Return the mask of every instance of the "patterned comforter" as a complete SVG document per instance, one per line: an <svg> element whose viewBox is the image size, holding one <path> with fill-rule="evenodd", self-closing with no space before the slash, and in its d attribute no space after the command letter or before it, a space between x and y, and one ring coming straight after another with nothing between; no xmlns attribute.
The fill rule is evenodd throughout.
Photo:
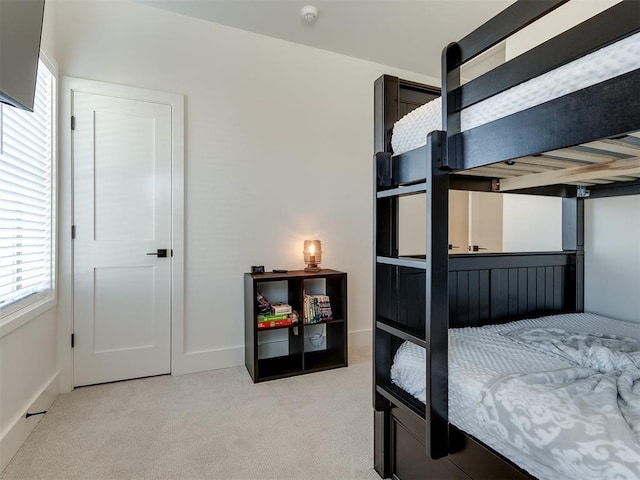
<svg viewBox="0 0 640 480"><path fill-rule="evenodd" d="M449 417L451 422L501 453L533 475L543 479L640 479L640 324L613 320L590 314L569 314L477 328L451 329L449 336ZM425 351L417 345L406 342L397 351L391 371L392 381L419 399L425 402Z"/></svg>
<svg viewBox="0 0 640 480"><path fill-rule="evenodd" d="M552 467L566 478L640 479L640 342L630 338L568 332L558 328L527 328L503 334L542 352L562 358L574 366L561 369L534 373L514 374L498 377L484 389L476 411L478 418L491 434L515 445L524 453Z"/></svg>

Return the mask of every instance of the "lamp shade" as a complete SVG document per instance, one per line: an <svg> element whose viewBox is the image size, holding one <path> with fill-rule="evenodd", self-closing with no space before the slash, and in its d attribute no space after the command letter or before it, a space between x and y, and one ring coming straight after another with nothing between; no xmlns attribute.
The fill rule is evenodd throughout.
<svg viewBox="0 0 640 480"><path fill-rule="evenodd" d="M304 263L308 265L306 266L305 271L317 272L321 269L317 266L321 263L322 248L321 250L321 240L305 240L303 249L304 259Z"/></svg>

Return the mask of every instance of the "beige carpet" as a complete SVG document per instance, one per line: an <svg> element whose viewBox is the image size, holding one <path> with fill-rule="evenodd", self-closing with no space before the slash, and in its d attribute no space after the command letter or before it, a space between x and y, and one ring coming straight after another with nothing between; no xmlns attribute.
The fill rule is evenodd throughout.
<svg viewBox="0 0 640 480"><path fill-rule="evenodd" d="M68 394L61 395L1 475L0 479L268 479L315 480L345 479L380 480L372 467L373 416L371 402L371 366L370 351L350 351L350 367L258 384L253 384L244 367L240 367L175 377L165 376L80 388Z"/></svg>

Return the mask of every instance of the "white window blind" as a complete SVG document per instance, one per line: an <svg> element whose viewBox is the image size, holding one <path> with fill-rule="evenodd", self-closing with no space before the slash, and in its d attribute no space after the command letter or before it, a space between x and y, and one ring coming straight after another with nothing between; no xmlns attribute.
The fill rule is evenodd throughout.
<svg viewBox="0 0 640 480"><path fill-rule="evenodd" d="M52 295L54 282L53 241L54 224L53 141L53 124L55 77L40 60L38 70L34 108L33 113L1 104L0 120L0 318Z"/></svg>

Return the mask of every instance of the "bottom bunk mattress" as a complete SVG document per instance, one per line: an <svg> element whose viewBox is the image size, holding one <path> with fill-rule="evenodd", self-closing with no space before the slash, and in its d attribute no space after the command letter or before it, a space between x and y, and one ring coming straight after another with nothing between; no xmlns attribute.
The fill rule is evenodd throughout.
<svg viewBox="0 0 640 480"><path fill-rule="evenodd" d="M640 324L609 319L597 315L581 313L558 315L497 325L449 330L449 421L495 450L531 474L542 479L640 479ZM391 381L424 403L426 390L425 349L406 341L397 350L391 370Z"/></svg>

